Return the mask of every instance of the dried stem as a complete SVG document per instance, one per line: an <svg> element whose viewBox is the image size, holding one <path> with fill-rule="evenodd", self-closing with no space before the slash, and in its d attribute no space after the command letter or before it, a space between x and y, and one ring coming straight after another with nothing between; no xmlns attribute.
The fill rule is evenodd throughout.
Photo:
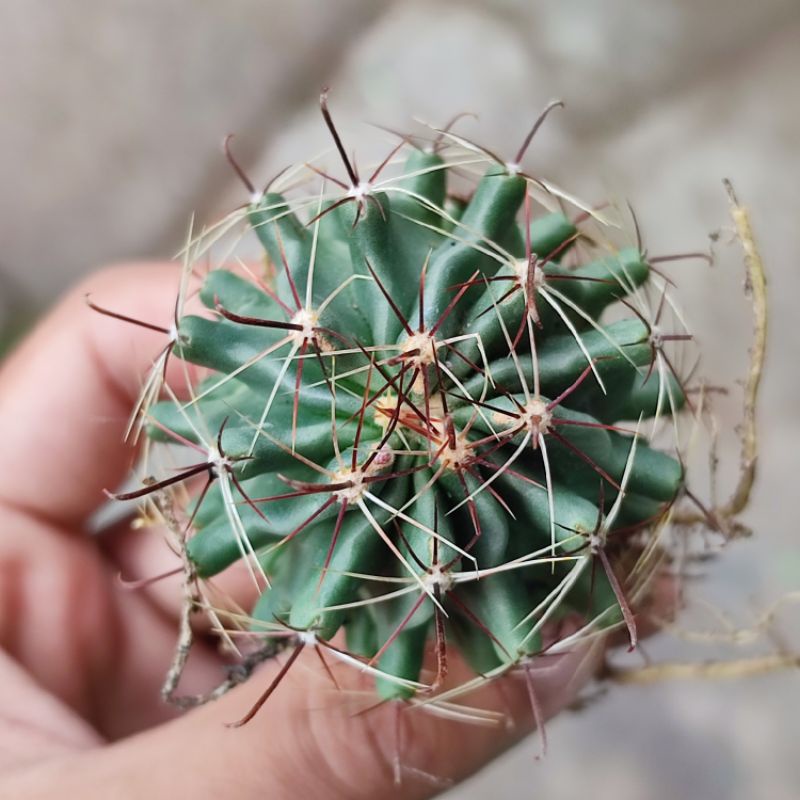
<svg viewBox="0 0 800 800"><path fill-rule="evenodd" d="M744 390L744 402L741 441L741 470L738 482L727 502L703 512L683 512L675 514L674 521L680 525L708 524L709 517L715 521L718 528L729 537L750 532L734 519L748 506L756 476L758 456L757 423L758 394L762 377L767 343L768 313L766 290L766 275L763 262L756 245L747 208L740 204L730 181L726 179L724 183L731 205L731 214L735 227L737 237L743 249L746 272L745 290L751 301L753 317L753 342L750 349L750 365Z"/></svg>
<svg viewBox="0 0 800 800"><path fill-rule="evenodd" d="M179 620L178 636L172 661L161 689L162 698L167 702L183 708L193 704L191 698L177 695L177 690L192 648L194 640L191 618L198 608L197 579L195 568L188 556L186 548L186 530L176 519L171 495L164 489L152 495L152 500L160 515L180 554L182 562L182 599Z"/></svg>
<svg viewBox="0 0 800 800"><path fill-rule="evenodd" d="M613 667L606 667L605 677L617 683L646 685L668 680L689 680L702 679L706 680L735 679L758 676L788 669L800 668L800 655L782 654L768 656L729 660L712 661L699 663L680 663L668 662L635 669L621 669Z"/></svg>

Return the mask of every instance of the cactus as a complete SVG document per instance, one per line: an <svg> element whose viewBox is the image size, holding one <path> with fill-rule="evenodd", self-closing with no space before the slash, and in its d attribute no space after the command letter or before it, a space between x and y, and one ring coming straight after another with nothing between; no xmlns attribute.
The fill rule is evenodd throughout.
<svg viewBox="0 0 800 800"><path fill-rule="evenodd" d="M666 352L689 335L661 331L669 286L638 241L632 246L611 246L609 219L519 166L548 107L509 162L445 129L426 145L406 136L365 180L342 144L323 93L322 114L345 172L341 178L308 164L284 173L260 193L225 149L251 194L249 203L186 248L196 260L222 232L244 222L267 254L263 270L216 268L205 274L199 296L209 313L180 317L145 389L143 422L151 438L200 451L193 466L118 497L132 500L200 476L206 484L185 510L188 557L199 579L210 578L243 559L260 596L251 612L250 628L293 649L287 668L305 646L373 672L380 698L434 702L448 670L448 647L455 646L483 681L523 665L530 656L554 650L542 633L567 615L578 613L586 625L567 642L617 625L635 648L638 630L631 604L646 585L658 538L685 480L680 458L648 444L652 433L687 401L674 357ZM208 369L189 399L179 401L159 381L170 356ZM471 191L453 188L480 172ZM433 670L422 669L427 649L435 653ZM345 645L330 643L343 629Z"/></svg>

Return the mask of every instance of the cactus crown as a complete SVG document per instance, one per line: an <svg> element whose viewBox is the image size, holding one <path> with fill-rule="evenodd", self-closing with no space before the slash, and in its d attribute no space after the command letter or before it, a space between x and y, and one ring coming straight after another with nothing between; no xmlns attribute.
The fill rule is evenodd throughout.
<svg viewBox="0 0 800 800"><path fill-rule="evenodd" d="M243 558L259 593L250 625L299 649L312 644L373 670L381 697L432 703L447 671L447 647L454 643L477 673L490 678L524 663L528 656L570 645L542 633L573 611L586 622L578 637L619 624L636 645L636 623L628 605L648 580L640 561L655 551L659 532L684 479L680 461L647 443L659 417L675 413L686 400L666 344L687 334L663 334L657 323L669 307L667 283L640 247L612 247L607 218L519 167L543 114L510 163L446 130L424 148L408 137L364 180L338 137L323 94L322 112L345 170L344 179L305 165L280 176L285 188L303 172L321 180L316 191L256 192L239 168L252 200L216 230L244 221L263 244L267 264L258 271L220 267L206 273L200 294L209 314L179 318L161 362L171 353L210 370L189 400L164 399L147 410L149 436L202 451L193 467L124 497L134 497L205 474L206 487L187 509L188 555L200 578L211 577ZM187 250L195 260L218 237L214 230L191 242ZM471 192L458 195L451 186L480 172ZM435 669L422 670L426 645L434 642ZM328 642L344 628L346 648ZM160 393L157 381L145 387L150 401Z"/></svg>

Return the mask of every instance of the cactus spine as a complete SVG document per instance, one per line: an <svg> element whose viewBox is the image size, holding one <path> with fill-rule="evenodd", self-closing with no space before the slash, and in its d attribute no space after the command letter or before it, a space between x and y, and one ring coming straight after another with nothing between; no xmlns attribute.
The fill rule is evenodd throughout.
<svg viewBox="0 0 800 800"><path fill-rule="evenodd" d="M684 479L679 459L648 444L653 419L677 412L686 398L665 349L669 336L658 333L649 303L664 309L667 285L653 270L640 244L620 249L606 244L603 214L583 207L569 216L570 198L522 171L519 165L540 119L511 163L445 131L427 148L405 139L367 180L361 178L340 140L323 95L322 113L345 169L345 178L304 171L321 185L301 195L292 186L302 167L279 179L293 190L254 192L250 203L230 219L246 223L263 246L268 266L256 275L221 267L206 273L200 295L209 313L179 318L172 353L209 371L188 401L164 399L147 410L148 432L153 439L187 444L203 452L200 464L126 497L138 496L204 474L206 487L186 510L189 556L200 578L210 578L243 558L259 591L251 626L296 648L314 645L372 669L382 699L433 698L446 676L448 648L453 644L482 677L501 674L544 650L543 629L574 611L586 620L585 632L619 624L635 647L637 634L630 601L646 582L647 571L630 567L651 549ZM480 170L469 197L454 193L452 182ZM423 671L425 651L432 642L436 666ZM347 650L329 642L343 628ZM190 246L195 255L205 246L201 238Z"/></svg>

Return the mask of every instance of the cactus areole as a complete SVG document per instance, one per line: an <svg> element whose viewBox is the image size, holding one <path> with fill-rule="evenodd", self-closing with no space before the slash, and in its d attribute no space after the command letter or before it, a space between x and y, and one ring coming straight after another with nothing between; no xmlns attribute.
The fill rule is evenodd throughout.
<svg viewBox="0 0 800 800"><path fill-rule="evenodd" d="M636 647L637 629L632 608L652 571L647 568L684 479L669 420L685 402L677 350L689 335L665 332L662 317L671 315L670 285L632 235L627 246L616 245L606 209L589 208L519 165L544 114L508 163L446 129L424 140L406 137L367 178L361 177L340 139L323 94L322 113L344 170L305 164L284 173L262 194L249 185L251 200L223 223L246 225L264 248L265 262L244 269L227 258L204 273L200 295L206 313L180 316L165 354L205 368L190 398L178 400L167 386L156 386L143 420L150 438L201 450L198 464L124 497L171 489L192 476L206 483L184 510L187 555L199 579L211 578L242 559L259 594L246 626L293 649L314 646L373 674L380 698L430 702L445 685L449 649L454 647L485 680L524 666L532 656L567 648L581 637L618 626ZM551 634L567 614L584 626L566 641ZM196 256L205 245L201 235L186 248Z"/></svg>

